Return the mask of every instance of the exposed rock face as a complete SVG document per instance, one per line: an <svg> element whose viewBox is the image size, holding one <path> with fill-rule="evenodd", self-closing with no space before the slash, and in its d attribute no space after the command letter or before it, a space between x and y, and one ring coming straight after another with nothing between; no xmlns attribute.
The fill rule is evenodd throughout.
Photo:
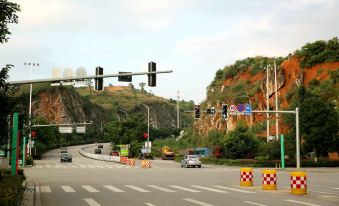
<svg viewBox="0 0 339 206"><path fill-rule="evenodd" d="M279 109L283 109L288 107L289 103L286 97L290 90L303 85L307 86L312 79L316 79L320 81L329 78L328 72L336 70L339 68L339 62L319 64L307 69L302 69L299 64L299 59L296 57L291 57L282 63L277 70L277 85ZM235 129L236 125L239 120L245 121L250 127L258 123L263 122L266 118L266 114L262 113L254 113L250 116L230 116L228 121L224 121L218 111L217 114L213 117L202 114L201 118L195 122L195 127L199 132L201 134L206 134L211 130L217 129L223 131L230 131ZM252 109L259 110L266 110L267 106L266 99L266 70L253 76L250 73L250 67L246 72L239 74L233 78L224 79L224 85L216 85L217 90L210 89L208 92L218 92L222 93L225 87L229 87L237 84L238 81L248 82L252 85L259 81L260 83L260 90L253 95L249 96L248 102L241 102L244 103L249 103L252 105ZM269 101L270 109L275 109L275 92L274 69L269 69ZM217 104L212 105L208 99L206 101L206 107L209 108L213 106L217 108L217 110L220 110L222 102L220 100ZM231 104L233 100L223 99L222 101ZM280 128L289 129L280 121ZM274 135L275 131L273 126L270 134ZM273 119L274 115L269 115Z"/></svg>
<svg viewBox="0 0 339 206"><path fill-rule="evenodd" d="M95 124L100 124L100 122L108 118L107 114L99 107L83 99L75 92L71 90L60 88L55 88L53 92L43 92L39 94L37 98L34 98L32 105L32 114L34 118L40 118L44 119L48 122L53 123L76 123L89 122L91 121Z"/></svg>

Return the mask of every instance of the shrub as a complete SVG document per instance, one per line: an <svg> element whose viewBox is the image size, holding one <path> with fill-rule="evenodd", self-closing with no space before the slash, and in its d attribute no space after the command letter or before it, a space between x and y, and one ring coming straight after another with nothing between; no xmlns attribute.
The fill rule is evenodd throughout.
<svg viewBox="0 0 339 206"><path fill-rule="evenodd" d="M27 156L26 159L26 165L33 165L34 163L33 157L31 156Z"/></svg>
<svg viewBox="0 0 339 206"><path fill-rule="evenodd" d="M25 177L23 174L23 170L19 169L18 174L17 176L11 176L10 173L11 171L8 169L3 169L5 170L0 170L0 205L3 206L19 206L22 200L24 191L24 187L22 185L23 180L24 182Z"/></svg>

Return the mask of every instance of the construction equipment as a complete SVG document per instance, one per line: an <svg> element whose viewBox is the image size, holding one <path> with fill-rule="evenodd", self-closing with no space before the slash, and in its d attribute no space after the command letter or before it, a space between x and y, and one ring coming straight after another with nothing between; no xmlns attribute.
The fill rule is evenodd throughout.
<svg viewBox="0 0 339 206"><path fill-rule="evenodd" d="M162 159L165 160L174 160L175 156L175 152L172 150L171 149L171 148L167 146L163 146L161 152L162 150Z"/></svg>

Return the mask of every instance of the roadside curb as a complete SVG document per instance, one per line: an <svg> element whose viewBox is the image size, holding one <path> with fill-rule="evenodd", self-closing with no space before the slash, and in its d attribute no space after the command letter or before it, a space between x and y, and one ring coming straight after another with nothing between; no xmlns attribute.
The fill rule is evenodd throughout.
<svg viewBox="0 0 339 206"><path fill-rule="evenodd" d="M23 186L25 187L25 190L22 203L23 206L41 206L40 193L39 185L37 181L32 180L28 180L23 182Z"/></svg>

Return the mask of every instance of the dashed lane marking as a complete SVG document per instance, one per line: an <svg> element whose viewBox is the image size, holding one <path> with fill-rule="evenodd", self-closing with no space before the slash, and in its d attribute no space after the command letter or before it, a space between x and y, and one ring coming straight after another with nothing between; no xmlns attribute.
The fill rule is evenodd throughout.
<svg viewBox="0 0 339 206"><path fill-rule="evenodd" d="M246 203L259 206L268 206L263 204L262 204L249 201L243 201Z"/></svg>
<svg viewBox="0 0 339 206"><path fill-rule="evenodd" d="M319 206L321 205L306 202L299 201L293 200L285 200L286 202L290 202L304 205L311 206Z"/></svg>
<svg viewBox="0 0 339 206"><path fill-rule="evenodd" d="M205 206L214 206L211 204L207 203L192 199L188 198L183 198L183 200L193 203L198 205Z"/></svg>
<svg viewBox="0 0 339 206"><path fill-rule="evenodd" d="M150 203L145 203L145 205L150 206L156 206L154 204Z"/></svg>

